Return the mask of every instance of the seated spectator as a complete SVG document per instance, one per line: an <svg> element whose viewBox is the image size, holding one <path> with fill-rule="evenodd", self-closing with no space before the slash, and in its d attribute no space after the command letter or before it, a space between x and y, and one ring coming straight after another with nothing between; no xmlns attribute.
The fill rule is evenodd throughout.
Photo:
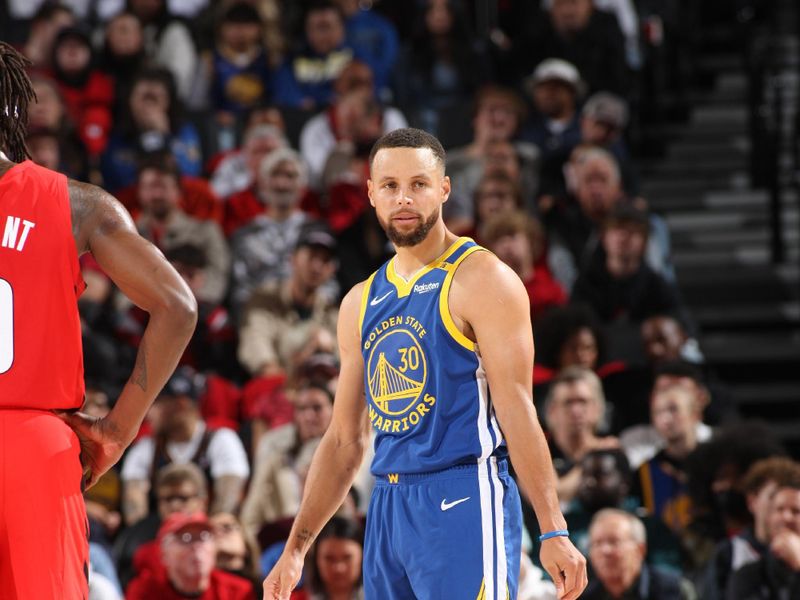
<svg viewBox="0 0 800 600"><path fill-rule="evenodd" d="M33 67L38 70L46 70L52 66L53 46L57 35L62 29L74 26L77 20L71 8L65 4L43 2L30 21L30 28L26 42L22 49L22 53L33 63Z"/></svg>
<svg viewBox="0 0 800 600"><path fill-rule="evenodd" d="M196 219L182 211L182 181L175 162L158 155L143 162L139 172L137 193L142 212L135 221L139 233L163 251L188 243L199 245L205 249L208 265L203 271L205 282L198 296L200 300L218 305L226 294L230 268L230 252L220 226L214 221Z"/></svg>
<svg viewBox="0 0 800 600"><path fill-rule="evenodd" d="M273 125L262 123L258 123L246 128L241 148L228 154L221 156L218 161L211 169L211 186L217 197L224 200L230 198L239 193L248 192L257 179L259 166L265 157L275 149L288 147L288 143L282 130ZM227 225L225 234L230 236L233 225Z"/></svg>
<svg viewBox="0 0 800 600"><path fill-rule="evenodd" d="M131 83L129 95L121 101L120 112L101 161L101 169L105 186L113 193L136 182L139 156L160 151L168 151L173 154L182 175L200 176L202 164L200 140L195 127L181 118L181 110L170 71L163 69L151 69L140 72Z"/></svg>
<svg viewBox="0 0 800 600"><path fill-rule="evenodd" d="M594 574L581 597L590 600L620 599L655 600L695 600L697 595L693 585L687 579L646 564L647 538L644 526L636 516L618 509L608 508L598 512L592 520L589 531L589 560Z"/></svg>
<svg viewBox="0 0 800 600"><path fill-rule="evenodd" d="M407 126L406 119L398 109L391 107L382 107L374 97L373 73L368 64L354 59L342 69L334 84L335 93L330 106L307 121L300 133L300 151L309 168L311 185L316 189L325 190L339 178L342 163L351 160L357 152L357 146L370 147L384 133ZM343 155L331 164L333 154Z"/></svg>
<svg viewBox="0 0 800 600"><path fill-rule="evenodd" d="M519 158L521 175L520 193L522 202L519 208L534 209L533 198L538 185L539 151L532 143L515 140L526 115L526 106L513 90L493 85L487 85L477 92L472 124L474 133L472 142L466 146L449 150L447 157L447 168L452 184L452 190L448 202L444 205L445 217L451 230L473 227L473 209L472 200L480 183L487 173L486 157L489 144L496 142L511 142Z"/></svg>
<svg viewBox="0 0 800 600"><path fill-rule="evenodd" d="M616 397L616 407L612 427L612 431L621 431L620 440L634 468L651 458L664 447L664 440L650 421L652 395L675 386L683 388L693 399L698 411L702 416L709 403L709 391L705 383L701 372L690 364L678 362L664 364L656 370L650 384L649 393L642 399L635 395L620 395ZM696 434L699 442L703 443L711 438L712 430L703 417L697 425Z"/></svg>
<svg viewBox="0 0 800 600"><path fill-rule="evenodd" d="M748 509L743 487L744 477L751 466L762 459L785 455L785 450L770 428L765 423L752 420L729 424L719 428L710 440L699 445L686 461L687 488L691 506L691 522L683 536L687 550L688 568L698 570L706 566L711 558L717 544L732 534L752 524L753 518Z"/></svg>
<svg viewBox="0 0 800 600"><path fill-rule="evenodd" d="M145 50L150 63L162 66L171 73L176 97L191 106L193 88L198 65L198 55L191 33L186 24L172 15L167 0L127 0L127 9L137 17L142 24L145 42Z"/></svg>
<svg viewBox="0 0 800 600"><path fill-rule="evenodd" d="M606 323L638 324L651 315L667 313L678 313L682 308L675 288L645 263L645 254L649 232L649 222L646 214L632 207L619 206L605 219L601 234L601 245L594 253L589 263L582 269L572 291L571 300L575 302L583 302L592 306L599 318Z"/></svg>
<svg viewBox="0 0 800 600"><path fill-rule="evenodd" d="M399 45L398 34L393 23L371 7L356 0L335 0L345 18L345 31L347 41L355 47L360 48L368 62L375 70L377 77L375 87L379 98L385 98L392 93L388 88L399 53Z"/></svg>
<svg viewBox="0 0 800 600"><path fill-rule="evenodd" d="M732 537L727 538L718 544L711 559L704 570L702 580L701 597L713 600L724 600L732 573L741 568L756 561L768 552L770 539L769 520L773 498L777 490L784 487L800 486L800 464L785 457L774 457L761 460L752 465L746 474L742 483L742 491L745 495L748 509L754 519L752 525L746 527Z"/></svg>
<svg viewBox="0 0 800 600"><path fill-rule="evenodd" d="M439 115L448 110L453 110L468 103L479 86L489 80L491 68L486 49L470 31L467 16L460 3L451 1L425 0L423 10L417 12L416 22L411 37L404 46L396 70L394 86L398 105L404 109L420 127L435 134L439 127Z"/></svg>
<svg viewBox="0 0 800 600"><path fill-rule="evenodd" d="M208 491L206 479L199 467L192 463L166 465L159 470L155 480L156 511L135 522L127 521L127 527L122 529L114 544L114 557L118 568L119 578L124 588L139 571L159 567L159 550L155 539L161 523L171 515L177 513L191 514L199 511L206 512L208 505Z"/></svg>
<svg viewBox="0 0 800 600"><path fill-rule="evenodd" d="M652 424L664 441L664 447L638 468L637 492L648 514L658 516L677 536L683 536L692 518L692 508L687 486L686 463L688 456L698 447L697 428L701 413L693 395L682 386L672 386L666 389L654 392L651 402Z"/></svg>
<svg viewBox="0 0 800 600"><path fill-rule="evenodd" d="M632 495L632 472L623 451L618 448L591 450L580 460L581 476L575 499L567 507L565 514L571 539L578 549L586 556L589 552L589 526L594 515L603 509L614 508L639 516L647 532L648 544L646 559L648 564L661 567L671 571L680 571L681 567L680 547L676 538L666 527L660 519L640 514L639 500ZM532 514L528 513L528 524L534 532L538 532L538 526ZM534 550L540 547L539 542Z"/></svg>
<svg viewBox="0 0 800 600"><path fill-rule="evenodd" d="M583 304L571 304L554 308L542 318L535 331L537 354L537 360L534 366L534 384L541 393L546 392L546 385L559 373L567 367L576 366L592 370L605 383L608 378L625 369L627 365L617 361L609 363L606 359L606 344L605 335L591 309Z"/></svg>
<svg viewBox="0 0 800 600"><path fill-rule="evenodd" d="M325 291L325 285L331 281L336 271L336 243L332 235L319 227L308 227L301 233L291 257L291 272L288 279L268 283L254 291L243 311L239 335L238 357L240 362L254 376L269 376L278 373L290 373L316 352L335 352L336 321L338 313L335 302Z"/></svg>
<svg viewBox="0 0 800 600"><path fill-rule="evenodd" d="M307 170L299 154L287 147L274 151L264 158L259 169L257 184L257 209L251 204L243 202L237 206L228 205L228 211L237 211L226 215L227 231L236 230L230 242L233 256L232 279L232 307L237 317L255 288L268 283L285 280L291 271L291 257L302 229L311 222L310 217L301 210L300 203L307 180Z"/></svg>
<svg viewBox="0 0 800 600"><path fill-rule="evenodd" d="M217 550L216 559L216 568L251 581L256 589L260 589L262 579L259 566L259 551L255 539L247 534L238 518L230 513L218 513L209 517Z"/></svg>
<svg viewBox="0 0 800 600"><path fill-rule="evenodd" d="M581 111L580 127L581 131L581 143L587 144L605 149L614 155L619 165L622 178L622 186L627 196L632 197L637 197L639 193L637 176L626 145L623 136L629 122L629 111L628 106L624 99L608 92L598 92L588 98Z"/></svg>
<svg viewBox="0 0 800 600"><path fill-rule="evenodd" d="M227 310L223 304L210 302L202 299L202 292L206 284L206 271L209 265L207 248L196 244L188 243L171 247L164 252L166 258L186 282L198 301L198 322L194 333L179 363L186 364L203 373L215 373L232 380L238 379L241 370L235 358L237 341L235 327Z"/></svg>
<svg viewBox="0 0 800 600"><path fill-rule="evenodd" d="M106 145L112 124L112 108L114 101L114 83L112 78L97 67L92 46L88 33L77 27L63 29L57 34L53 48L52 73L58 85L71 119L76 125L76 130L92 162L96 161Z"/></svg>
<svg viewBox="0 0 800 600"><path fill-rule="evenodd" d="M728 587L726 598L732 600L795 598L800 597L800 484L793 482L778 488L775 492L770 506L767 526L770 535L768 551L755 562L743 566L732 574Z"/></svg>
<svg viewBox="0 0 800 600"><path fill-rule="evenodd" d="M256 8L251 2L235 1L224 8L219 21L215 45L210 56L211 70L210 100L212 108L217 112L217 119L220 124L226 124L267 100L270 94L269 85L270 76L268 59L262 36L262 20Z"/></svg>
<svg viewBox="0 0 800 600"><path fill-rule="evenodd" d="M126 593L126 600L151 600L155 598L166 600L189 598L200 598L204 600L256 600L252 583L242 578L225 572L215 567L216 549L212 527L205 513L198 512L193 514L175 514L166 519L158 531L158 543L160 548L163 570L144 572L131 582Z"/></svg>
<svg viewBox="0 0 800 600"><path fill-rule="evenodd" d="M690 335L685 324L672 315L656 315L645 320L641 327L641 336L651 381L658 375L667 375L670 370L679 369L674 375L680 375L680 364L687 371L692 370L694 378L708 389L708 396L703 407L703 419L710 425L717 425L738 419L738 412L730 396L731 392L707 364L696 339Z"/></svg>
<svg viewBox="0 0 800 600"><path fill-rule="evenodd" d="M202 419L198 402L202 391L195 372L187 367L180 367L167 383L155 403L160 416L152 436L143 437L131 447L123 463L121 476L124 484L124 502L126 523L133 523L150 513L149 495L155 491L154 479L160 467L172 463L194 463L203 469L212 493L211 512L236 512L241 501L245 483L250 472L245 450L237 434L228 428L210 429Z"/></svg>
<svg viewBox="0 0 800 600"><path fill-rule="evenodd" d="M264 526L284 518L294 517L299 509L304 483L312 456L329 425L333 406L333 395L323 380L301 382L294 392L294 411L293 422L265 433L259 441L254 463L254 475L246 498L242 506L242 524L249 534L256 538Z"/></svg>
<svg viewBox="0 0 800 600"><path fill-rule="evenodd" d="M549 57L555 57L569 61L577 67L586 81L591 92L606 90L625 96L630 88L630 78L626 61L625 41L615 16L594 7L593 0L554 0L542 13L530 19L530 25L515 45L513 56L519 74L529 72L532 66Z"/></svg>
<svg viewBox="0 0 800 600"><path fill-rule="evenodd" d="M558 476L557 490L560 503L565 505L574 499L581 476L580 460L591 450L618 447L618 440L613 437L602 437L597 433L604 418L605 408L605 400L600 381L593 372L585 368L576 366L564 369L553 382L545 401L543 414L548 430L548 440L555 470Z"/></svg>
<svg viewBox="0 0 800 600"><path fill-rule="evenodd" d="M361 561L363 557L364 535L363 528L359 522L351 519L335 516L323 528L315 541L307 561L307 591L304 589L292 596L292 600L309 600L343 598L359 600L363 598Z"/></svg>
<svg viewBox="0 0 800 600"><path fill-rule="evenodd" d="M580 152L575 171L575 205L569 201L545 220L568 246L579 266L589 263L599 244L599 237L603 223L617 208L629 206L621 186L621 174L615 158L604 149L593 147ZM647 238L646 259L647 265L671 283L675 281L674 269L672 264L670 235L665 222L658 215L647 214L649 233ZM644 210L633 204L636 210Z"/></svg>
<svg viewBox="0 0 800 600"><path fill-rule="evenodd" d="M545 235L540 223L522 212L512 212L504 215L500 214L489 221L485 227L485 241L487 248L495 254L513 270L523 282L529 297L532 319L537 320L551 308L565 304L568 299L563 289L554 278L545 260L546 244Z"/></svg>
<svg viewBox="0 0 800 600"><path fill-rule="evenodd" d="M580 141L580 127L577 106L583 90L583 83L579 72L573 64L560 59L550 58L541 62L525 82L533 103L534 111L528 123L525 124L521 137L535 145L540 150L542 163L541 170L545 173L558 169L566 160L572 150Z"/></svg>
<svg viewBox="0 0 800 600"><path fill-rule="evenodd" d="M137 73L145 68L147 59L144 46L144 34L141 22L135 14L127 11L123 11L115 15L106 23L104 31L104 42L100 60L100 65L104 72L115 80L115 95L117 99L125 97L127 87Z"/></svg>
<svg viewBox="0 0 800 600"><path fill-rule="evenodd" d="M31 102L28 111L28 135L33 138L39 136L41 140L36 140L51 151L45 161L39 154L40 163L50 165L55 163L54 149L59 155L57 170L73 178L84 180L89 178L89 170L87 153L71 119L68 114L63 98L56 83L50 78L34 74L31 78L33 89L36 95L36 102ZM52 137L57 139L57 148L52 147Z"/></svg>
<svg viewBox="0 0 800 600"><path fill-rule="evenodd" d="M328 105L332 100L334 82L345 66L353 59L367 60L365 55L346 39L344 16L334 2L320 0L310 4L304 19L304 39L301 49L288 57L275 73L273 81L273 101L276 105L307 110L318 110Z"/></svg>
<svg viewBox="0 0 800 600"><path fill-rule="evenodd" d="M516 181L505 172L498 170L493 170L484 174L478 183L473 198L471 220L473 224L472 228L464 233L479 243L484 243L485 238L486 224L495 216L508 214L524 209L522 192ZM452 198L447 198L449 203Z"/></svg>

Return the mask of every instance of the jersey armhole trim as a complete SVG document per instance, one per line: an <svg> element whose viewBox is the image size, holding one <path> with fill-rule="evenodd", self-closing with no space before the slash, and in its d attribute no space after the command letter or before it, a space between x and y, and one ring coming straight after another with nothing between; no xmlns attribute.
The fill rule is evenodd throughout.
<svg viewBox="0 0 800 600"><path fill-rule="evenodd" d="M361 337L363 326L363 324L372 283L378 271L372 273L365 283L362 293L358 322L359 330L359 337Z"/></svg>
<svg viewBox="0 0 800 600"><path fill-rule="evenodd" d="M439 309L441 320L450 336L460 345L471 352L475 352L477 344L464 335L458 328L453 319L449 309L449 293L452 281L456 271L461 262L473 253L479 251L485 251L485 249L476 245L466 250L457 260L453 262L445 277L439 299Z"/></svg>

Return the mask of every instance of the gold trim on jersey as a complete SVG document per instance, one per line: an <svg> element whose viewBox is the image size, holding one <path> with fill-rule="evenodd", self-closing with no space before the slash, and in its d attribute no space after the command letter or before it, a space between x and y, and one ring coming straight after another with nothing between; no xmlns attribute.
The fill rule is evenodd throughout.
<svg viewBox="0 0 800 600"><path fill-rule="evenodd" d="M447 271L442 287L439 298L439 310L441 318L446 330L454 340L467 350L474 352L477 344L463 334L456 325L449 310L449 292L452 281L456 271L461 262L473 253L477 251L486 251L480 246L473 246L465 251L455 262L447 266Z"/></svg>
<svg viewBox="0 0 800 600"><path fill-rule="evenodd" d="M398 299L408 296L413 289L415 283L423 276L431 271L435 268L445 268L443 264L447 259L450 256L464 244L472 240L467 237L460 237L440 256L420 269L408 280L406 280L396 272L394 265L396 256L389 260L386 270L386 276L388 281L396 287Z"/></svg>
<svg viewBox="0 0 800 600"><path fill-rule="evenodd" d="M365 283L362 293L358 322L359 332L360 336L363 329L363 323L365 315L371 287L373 281L377 272L377 271L372 273Z"/></svg>

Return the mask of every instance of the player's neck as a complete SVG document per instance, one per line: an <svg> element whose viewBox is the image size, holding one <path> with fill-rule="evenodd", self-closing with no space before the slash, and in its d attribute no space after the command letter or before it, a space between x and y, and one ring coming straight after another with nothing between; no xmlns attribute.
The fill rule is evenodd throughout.
<svg viewBox="0 0 800 600"><path fill-rule="evenodd" d="M417 272L441 256L459 237L451 232L441 222L431 230L426 238L417 245L396 247L396 256L394 260L394 268L396 273L407 281Z"/></svg>

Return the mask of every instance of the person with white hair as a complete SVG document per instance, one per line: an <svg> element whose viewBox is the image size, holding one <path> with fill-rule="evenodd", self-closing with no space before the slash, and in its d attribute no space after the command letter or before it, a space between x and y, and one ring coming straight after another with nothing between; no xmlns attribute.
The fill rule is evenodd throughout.
<svg viewBox="0 0 800 600"><path fill-rule="evenodd" d="M639 518L632 514L619 509L608 508L598 511L592 520L589 531L590 542L589 557L594 574L581 598L591 600L601 600L621 598L635 600L693 600L697 598L696 590L689 581L673 573L645 564L647 544L645 527Z"/></svg>
<svg viewBox="0 0 800 600"><path fill-rule="evenodd" d="M269 282L285 279L290 271L292 253L303 228L311 218L300 209L300 202L308 180L307 168L301 156L291 148L279 148L263 158L257 173L256 188L257 199L263 204L263 212L236 231L231 241L233 258L232 277L232 298L234 311L238 313L249 298L254 288Z"/></svg>
<svg viewBox="0 0 800 600"><path fill-rule="evenodd" d="M220 199L226 199L251 187L256 179L257 170L262 159L275 149L289 146L283 131L274 126L267 124L258 124L245 131L241 148L237 151L223 157L217 165L211 176L211 188Z"/></svg>

